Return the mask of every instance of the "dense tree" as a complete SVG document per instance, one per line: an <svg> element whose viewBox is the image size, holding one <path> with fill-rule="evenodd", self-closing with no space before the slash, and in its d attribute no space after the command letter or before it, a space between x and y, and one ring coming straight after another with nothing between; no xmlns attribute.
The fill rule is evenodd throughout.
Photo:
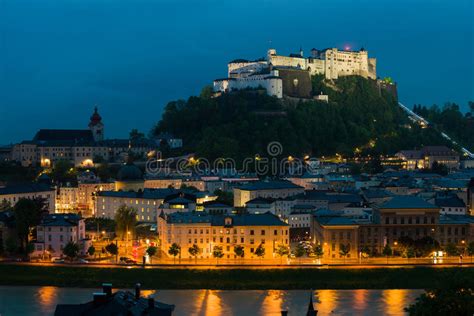
<svg viewBox="0 0 474 316"><path fill-rule="evenodd" d="M146 250L146 252L148 255L150 259L150 263L152 263L152 257L156 255L157 253L157 249L158 251L157 247L153 246L149 246Z"/></svg>
<svg viewBox="0 0 474 316"><path fill-rule="evenodd" d="M35 248L35 244L33 242L29 242L26 247L26 253L28 257L34 252Z"/></svg>
<svg viewBox="0 0 474 316"><path fill-rule="evenodd" d="M235 254L237 258L243 258L245 255L244 247L240 245L236 245L235 247L234 245L234 254Z"/></svg>
<svg viewBox="0 0 474 316"><path fill-rule="evenodd" d="M403 257L407 258L407 260L416 256L416 253L414 247L410 246L406 248L405 249L402 255Z"/></svg>
<svg viewBox="0 0 474 316"><path fill-rule="evenodd" d="M13 238L14 237L10 237L6 239L5 244L5 249L9 255L13 254L19 250L17 239Z"/></svg>
<svg viewBox="0 0 474 316"><path fill-rule="evenodd" d="M77 257L79 250L79 246L75 243L71 241L64 246L63 250L63 254L72 261L73 259Z"/></svg>
<svg viewBox="0 0 474 316"><path fill-rule="evenodd" d="M118 251L118 247L116 243L109 243L105 248L106 251L110 254L116 257L117 260Z"/></svg>
<svg viewBox="0 0 474 316"><path fill-rule="evenodd" d="M387 261L388 264L388 259L391 255L392 257L393 252L389 244L386 244L383 249L382 252L382 253L385 257L386 255Z"/></svg>
<svg viewBox="0 0 474 316"><path fill-rule="evenodd" d="M111 178L112 174L112 173L109 166L106 162L101 162L99 166L96 168L97 176L102 180L100 181L107 182ZM97 163L98 162L94 161L95 162Z"/></svg>
<svg viewBox="0 0 474 316"><path fill-rule="evenodd" d="M176 256L181 253L181 248L178 244L174 243L169 247L168 252L172 257L173 255L174 263L175 263Z"/></svg>
<svg viewBox="0 0 474 316"><path fill-rule="evenodd" d="M199 245L193 244L193 246L191 246L188 250L189 254L193 257L195 258L195 263L197 263L197 256L200 252L201 251L199 247L197 246Z"/></svg>
<svg viewBox="0 0 474 316"><path fill-rule="evenodd" d="M340 244L339 247L339 255L343 257L345 264L345 261L347 257L350 252L350 245L348 244Z"/></svg>
<svg viewBox="0 0 474 316"><path fill-rule="evenodd" d="M137 220L137 212L135 208L127 206L124 204L118 208L115 216L116 228L117 235L121 235L123 239L127 234L134 235L135 231L135 227Z"/></svg>
<svg viewBox="0 0 474 316"><path fill-rule="evenodd" d="M438 241L429 236L426 236L421 238L414 241L412 245L414 248L417 257L425 257L430 255L433 251L438 250L440 249L440 245Z"/></svg>
<svg viewBox="0 0 474 316"><path fill-rule="evenodd" d="M470 115L462 113L459 106L454 103L447 103L442 107L435 105L429 107L418 105L414 105L414 112L422 116L434 125L433 127L448 134L460 144L465 147L469 148L471 151L474 150L474 139L472 136L474 133L474 121L472 116L474 113L473 109L474 105L474 102L470 101L467 103L470 110Z"/></svg>
<svg viewBox="0 0 474 316"><path fill-rule="evenodd" d="M77 182L77 171L74 167L74 166L70 161L65 159L60 159L62 160L55 161L50 173L51 180L52 180L57 183L64 183L68 182L73 183Z"/></svg>
<svg viewBox="0 0 474 316"><path fill-rule="evenodd" d="M93 256L94 255L96 250L94 246L92 244L87 250L87 253L89 256Z"/></svg>
<svg viewBox="0 0 474 316"><path fill-rule="evenodd" d="M474 293L473 282L465 277L461 271L456 273L441 274L438 282L435 287L428 289L415 300L417 301L405 309L408 314L414 316L420 316L431 315L435 316L450 315L458 315L463 316L474 315Z"/></svg>
<svg viewBox="0 0 474 316"><path fill-rule="evenodd" d="M217 201L224 203L224 204L233 205L233 192L229 191L217 190L213 193L218 196Z"/></svg>
<svg viewBox="0 0 474 316"><path fill-rule="evenodd" d="M432 172L440 175L445 176L447 175L449 171L447 166L445 164L439 163L436 161L432 164L431 168L426 170L428 172Z"/></svg>
<svg viewBox="0 0 474 316"><path fill-rule="evenodd" d="M265 249L263 245L261 244L255 249L254 253L258 258L262 259L265 255Z"/></svg>
<svg viewBox="0 0 474 316"><path fill-rule="evenodd" d="M104 231L107 232L115 232L116 230L116 224L114 220L112 219L100 217L91 217L85 219L86 230L91 231L95 231L100 232Z"/></svg>
<svg viewBox="0 0 474 316"><path fill-rule="evenodd" d="M185 150L194 152L200 157L204 157L212 161L221 157L230 157L240 161L247 157L253 157L257 154L266 155L266 145L272 141L279 141L283 146L282 155L328 155L339 153L345 156L354 154L355 147L365 152L369 150L375 157L381 153L394 153L401 149L417 147L423 144L447 144L439 132L431 128L424 129L410 122L403 111L397 106L396 101L390 94L380 91L372 81L356 76L339 78L333 83L327 83L322 76L314 76L313 81L313 92L321 91L329 95L330 103L311 101L291 105L270 96L246 91L223 95L216 98L208 98L206 94L196 97L191 97L186 101L181 100L171 102L166 106L161 120L154 129L153 133L169 132L184 139ZM265 115L269 112L283 114L276 116Z"/></svg>
<svg viewBox="0 0 474 316"><path fill-rule="evenodd" d="M21 198L15 205L13 209L15 216L16 228L20 246L20 250L24 251L29 241L29 237L33 228L34 228L40 223L41 217L45 211L45 204L43 199L29 199Z"/></svg>
<svg viewBox="0 0 474 316"><path fill-rule="evenodd" d="M129 134L129 139L132 143L142 141L145 139L145 134L141 132L140 132L136 129L132 129Z"/></svg>
<svg viewBox="0 0 474 316"><path fill-rule="evenodd" d="M466 248L466 252L470 257L472 263L472 258L474 254L474 241L471 241Z"/></svg>
<svg viewBox="0 0 474 316"><path fill-rule="evenodd" d="M315 244L313 248L313 252L314 254L318 259L322 257L324 253L323 248L321 244Z"/></svg>
<svg viewBox="0 0 474 316"><path fill-rule="evenodd" d="M289 248L286 246L282 244L279 244L276 249L276 253L280 258L280 263L281 265L282 261L283 256L288 256L289 254Z"/></svg>
<svg viewBox="0 0 474 316"><path fill-rule="evenodd" d="M302 244L298 243L294 250L293 249L293 254L298 260L299 261L301 257L305 255L306 251Z"/></svg>
<svg viewBox="0 0 474 316"><path fill-rule="evenodd" d="M10 209L12 207L10 202L5 199L3 199L0 203L0 212Z"/></svg>
<svg viewBox="0 0 474 316"><path fill-rule="evenodd" d="M361 247L360 251L362 256L363 257L365 258L370 257L371 253L370 249L369 247L365 245L366 246Z"/></svg>
<svg viewBox="0 0 474 316"><path fill-rule="evenodd" d="M224 256L223 250L222 246L219 246L217 245L213 247L213 251L212 253L214 258L216 258L216 264L218 264L218 260Z"/></svg>
<svg viewBox="0 0 474 316"><path fill-rule="evenodd" d="M203 87L200 93L200 97L203 99L210 99L213 94L214 93L213 88L211 85L207 85Z"/></svg>
<svg viewBox="0 0 474 316"><path fill-rule="evenodd" d="M455 256L459 255L459 250L456 246L456 245L452 243L448 243L445 247L445 250L449 257L450 256Z"/></svg>

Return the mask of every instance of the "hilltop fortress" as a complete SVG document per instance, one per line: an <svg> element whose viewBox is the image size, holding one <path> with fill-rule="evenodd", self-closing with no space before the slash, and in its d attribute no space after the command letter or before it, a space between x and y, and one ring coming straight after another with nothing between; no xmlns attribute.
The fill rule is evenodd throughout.
<svg viewBox="0 0 474 316"><path fill-rule="evenodd" d="M296 54L292 54L288 56L278 55L275 49L269 49L266 57L253 61L241 59L234 60L228 63L228 78L214 80L214 91L223 93L231 91L252 88L264 88L268 94L280 98L284 96L302 97L306 98L311 96L311 90L308 86L311 86L311 76L318 75L324 75L326 79L336 79L340 77L356 75L376 80L376 59L368 57L368 52L362 48L358 51L342 50L335 48L330 48L319 50L312 48L310 57L304 57L303 50Z"/></svg>

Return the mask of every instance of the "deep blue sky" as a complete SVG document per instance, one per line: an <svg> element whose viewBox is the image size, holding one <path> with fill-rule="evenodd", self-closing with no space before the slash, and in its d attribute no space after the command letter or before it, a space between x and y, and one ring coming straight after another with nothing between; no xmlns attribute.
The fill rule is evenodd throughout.
<svg viewBox="0 0 474 316"><path fill-rule="evenodd" d="M94 104L98 104L106 126L106 137L126 137L130 129L135 128L147 132L160 119L162 110L168 101L199 93L201 87L226 74L226 63L235 58L255 58L264 56L270 45L285 54L299 50L300 44L307 53L310 48L341 47L349 43L354 48L365 47L377 60L378 75L392 77L398 82L400 100L411 107L415 103L429 104L453 101L465 106L474 97L473 0L456 1L416 0L360 0L295 0L239 1L77 0L0 0L0 144L30 139L39 128L86 128Z"/></svg>

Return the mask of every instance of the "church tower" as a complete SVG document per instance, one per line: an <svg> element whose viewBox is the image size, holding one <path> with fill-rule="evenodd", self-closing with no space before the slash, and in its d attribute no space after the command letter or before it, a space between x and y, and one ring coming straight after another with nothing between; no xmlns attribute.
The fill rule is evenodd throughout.
<svg viewBox="0 0 474 316"><path fill-rule="evenodd" d="M97 105L94 109L94 113L93 114L90 118L89 128L92 132L95 141L102 141L104 138L104 124L102 123L102 119L98 112L98 110Z"/></svg>

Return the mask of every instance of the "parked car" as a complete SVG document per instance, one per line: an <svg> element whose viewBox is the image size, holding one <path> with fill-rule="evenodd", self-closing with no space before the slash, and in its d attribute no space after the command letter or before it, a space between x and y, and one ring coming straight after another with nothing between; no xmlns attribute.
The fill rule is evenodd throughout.
<svg viewBox="0 0 474 316"><path fill-rule="evenodd" d="M137 264L137 261L134 260L130 258L126 257L121 257L120 259L120 263L123 264Z"/></svg>
<svg viewBox="0 0 474 316"><path fill-rule="evenodd" d="M58 257L52 257L51 260L52 263L63 263L66 261L62 258Z"/></svg>
<svg viewBox="0 0 474 316"><path fill-rule="evenodd" d="M78 263L83 263L84 264L89 263L89 261L85 259L82 258L78 260Z"/></svg>

